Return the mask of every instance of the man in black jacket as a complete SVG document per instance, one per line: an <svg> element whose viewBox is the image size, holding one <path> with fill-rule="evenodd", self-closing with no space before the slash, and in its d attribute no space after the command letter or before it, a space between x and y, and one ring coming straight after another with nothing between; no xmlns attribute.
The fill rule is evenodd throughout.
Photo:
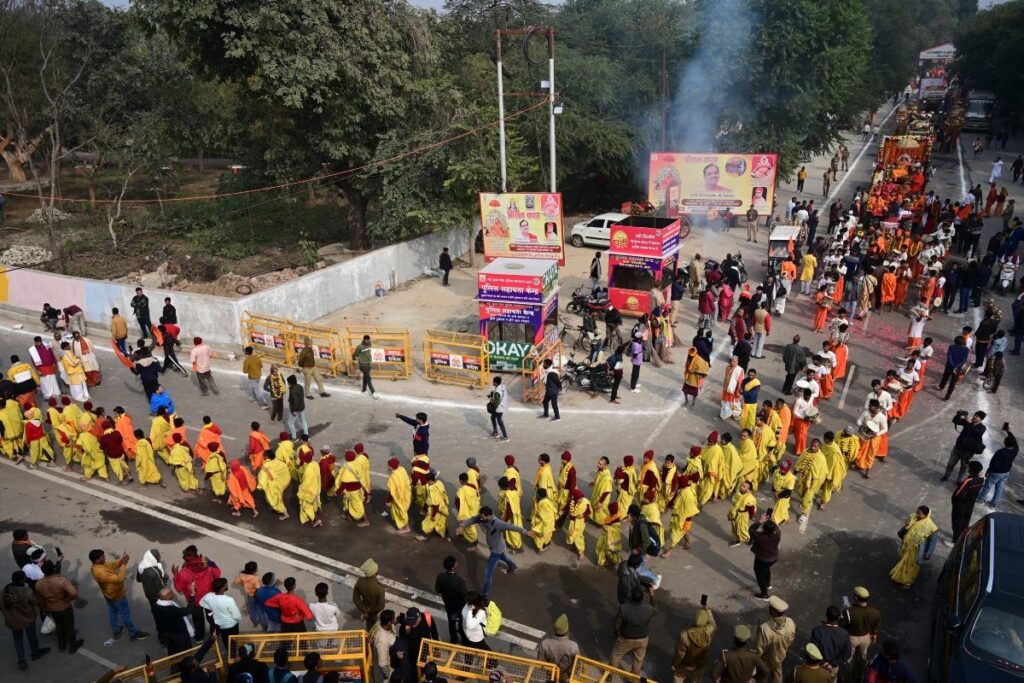
<svg viewBox="0 0 1024 683"><path fill-rule="evenodd" d="M158 599L151 606L159 641L166 647L168 656L184 651L192 647L192 640L185 619L191 616L191 610L187 607L183 607L174 601L172 591L168 588L164 588L159 592Z"/></svg>
<svg viewBox="0 0 1024 683"><path fill-rule="evenodd" d="M945 545L952 547L970 524L975 503L984 484L984 479L981 475L982 466L980 462L972 460L967 464L968 477L959 483L951 498L952 505L951 516L951 527L952 533L951 540L944 541Z"/></svg>
<svg viewBox="0 0 1024 683"><path fill-rule="evenodd" d="M954 425L963 427L950 453L944 473L940 480L944 482L948 480L955 466L959 461L958 484L962 480L968 463L973 457L982 453L985 448L983 438L986 428L983 422L987 415L984 411L976 411L968 421L967 412L962 410L957 412L952 421Z"/></svg>
<svg viewBox="0 0 1024 683"><path fill-rule="evenodd" d="M655 591L660 585L663 576L654 573L644 564L644 559L652 542L650 525L641 512L640 506L636 504L631 504L628 509L628 517L631 522L628 537L628 543L631 557L640 557L640 565L635 570L645 585L649 585Z"/></svg>
<svg viewBox="0 0 1024 683"><path fill-rule="evenodd" d="M851 658L853 653L849 633L839 625L841 611L837 606L831 605L826 608L825 620L811 631L810 642L816 646L822 656L824 668L831 674L831 679L835 681L841 667Z"/></svg>
<svg viewBox="0 0 1024 683"><path fill-rule="evenodd" d="M444 604L448 622L451 643L459 644L465 642L465 637L462 626L461 613L466 601L467 586L465 580L457 573L458 565L455 556L446 556L443 562L445 571L439 574L435 581L435 591L441 595Z"/></svg>
<svg viewBox="0 0 1024 683"><path fill-rule="evenodd" d="M449 276L450 272L453 268L452 260L447 247L445 247L439 257L439 269L443 271L442 285L446 287L449 286Z"/></svg>

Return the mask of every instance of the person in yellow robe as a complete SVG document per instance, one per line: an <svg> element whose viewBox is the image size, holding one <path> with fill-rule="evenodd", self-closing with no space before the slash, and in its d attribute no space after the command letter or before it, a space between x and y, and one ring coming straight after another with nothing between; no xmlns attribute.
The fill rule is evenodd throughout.
<svg viewBox="0 0 1024 683"><path fill-rule="evenodd" d="M613 475L613 479L617 494L616 500L619 504L620 510L628 510L632 504L637 491L638 477L634 464L634 458L631 454L623 457L623 464L616 469Z"/></svg>
<svg viewBox="0 0 1024 683"><path fill-rule="evenodd" d="M781 526L789 520L791 498L796 486L796 477L792 470L792 461L786 460L781 463L772 477L772 490L775 498L772 519L776 524Z"/></svg>
<svg viewBox="0 0 1024 683"><path fill-rule="evenodd" d="M575 466L572 462L572 453L566 450L561 455L561 464L558 478L556 504L559 510L560 517L566 515L571 493L576 487L576 471Z"/></svg>
<svg viewBox="0 0 1024 683"><path fill-rule="evenodd" d="M661 511L658 505L658 498L660 494L661 486L660 471L655 462L653 450L649 450L644 453L638 484L639 503L641 507L641 514L656 531L659 539L659 544L664 545L664 532L661 517Z"/></svg>
<svg viewBox="0 0 1024 683"><path fill-rule="evenodd" d="M113 409L115 429L121 434L124 450L129 460L134 460L136 453L136 442L135 429L132 418L120 405Z"/></svg>
<svg viewBox="0 0 1024 683"><path fill-rule="evenodd" d="M134 433L135 441L135 453L136 477L140 484L144 486L150 484L163 486L161 474L157 467L153 447L141 429L136 429Z"/></svg>
<svg viewBox="0 0 1024 683"><path fill-rule="evenodd" d="M298 465L295 455L295 444L288 432L283 431L279 433L279 441L275 451L275 456L277 460L286 464L291 478L295 482L299 482Z"/></svg>
<svg viewBox="0 0 1024 683"><path fill-rule="evenodd" d="M583 559L585 551L585 535L586 521L591 513L591 506L589 501L585 496L582 490L575 488L570 494L570 499L568 505L568 524L566 534L567 544L575 550L579 559Z"/></svg>
<svg viewBox="0 0 1024 683"><path fill-rule="evenodd" d="M825 457L827 465L827 473L821 489L821 498L818 506L818 510L824 510L831 499L833 494L842 490L843 482L847 473L847 465L846 460L836 441L834 432L829 431L824 434L824 441L821 450Z"/></svg>
<svg viewBox="0 0 1024 683"><path fill-rule="evenodd" d="M102 431L99 439L100 447L106 457L109 470L113 473L115 479L121 485L132 482L131 470L123 447L123 440L120 434L115 430L113 420L104 417L98 426Z"/></svg>
<svg viewBox="0 0 1024 683"><path fill-rule="evenodd" d="M371 466L369 454L365 450L364 445L360 442L353 445L353 450L356 454L356 458L354 464L359 475L364 494L364 505L368 505L371 498ZM304 439L308 442L308 436Z"/></svg>
<svg viewBox="0 0 1024 683"><path fill-rule="evenodd" d="M617 501L608 504L608 510L603 522L596 549L598 566L609 566L615 569L621 561L622 539L622 518Z"/></svg>
<svg viewBox="0 0 1024 683"><path fill-rule="evenodd" d="M447 532L449 509L449 499L443 483L436 478L436 472L432 470L427 474L427 483L425 489L426 512L421 525L422 533L416 536L417 540L424 541L433 533L447 540L448 536Z"/></svg>
<svg viewBox="0 0 1024 683"><path fill-rule="evenodd" d="M206 447L208 452L206 460L203 466L203 471L217 502L227 494L227 485L226 480L228 473L226 461L221 445L218 441L206 441Z"/></svg>
<svg viewBox="0 0 1024 683"><path fill-rule="evenodd" d="M659 494L658 506L661 512L667 511L670 506L675 494L677 483L676 477L677 471L674 455L670 454L666 454L662 465L660 474L662 485Z"/></svg>
<svg viewBox="0 0 1024 683"><path fill-rule="evenodd" d="M29 456L29 468L36 469L40 460L52 467L56 463L53 449L42 422L42 413L39 408L33 406L25 412L24 434Z"/></svg>
<svg viewBox="0 0 1024 683"><path fill-rule="evenodd" d="M768 481L771 476L771 472L776 463L776 434L765 419L765 413L761 412L757 417L753 437L757 457L756 480L755 487L759 487L760 483Z"/></svg>
<svg viewBox="0 0 1024 683"><path fill-rule="evenodd" d="M757 491L759 480L757 476L758 464L758 457L756 445L753 439L752 430L748 429L741 429L739 445L737 451L741 466L739 479L747 481L751 483L752 491Z"/></svg>
<svg viewBox="0 0 1024 683"><path fill-rule="evenodd" d="M701 506L716 498L720 484L720 478L723 459L723 452L719 440L719 435L716 430L709 434L707 441L702 448L699 456L702 467L702 476L698 488L698 501Z"/></svg>
<svg viewBox="0 0 1024 683"><path fill-rule="evenodd" d="M10 398L3 401L3 407L0 411L0 423L3 427L3 437L0 441L0 447L7 458L14 459L22 454L24 447L24 418L20 404L16 399Z"/></svg>
<svg viewBox="0 0 1024 683"><path fill-rule="evenodd" d="M83 468L83 472L86 479L90 479L95 475L105 480L108 479L108 475L106 463L106 458L101 449L98 439L90 432L81 432L77 437L77 444L82 453L81 460Z"/></svg>
<svg viewBox="0 0 1024 683"><path fill-rule="evenodd" d="M425 454L416 454L411 461L411 479L413 487L413 503L417 510L424 510L426 503L426 493L427 475L430 470L430 463L429 456Z"/></svg>
<svg viewBox="0 0 1024 683"><path fill-rule="evenodd" d="M412 495L411 480L408 473L400 464L398 458L390 458L387 463L390 473L387 484L388 489L387 508L388 512L396 526L398 533L404 534L410 532L409 517L409 511L412 501Z"/></svg>
<svg viewBox="0 0 1024 683"><path fill-rule="evenodd" d="M682 541L684 550L690 550L690 536L692 528L692 520L700 511L697 502L696 488L690 478L685 475L678 475L676 492L671 505L671 515L669 529L668 542L661 556L667 558L672 554L674 548Z"/></svg>
<svg viewBox="0 0 1024 683"><path fill-rule="evenodd" d="M356 455L354 451L348 450L344 456L345 462L341 465L336 480L333 495L337 495L340 491L342 498L342 513L362 527L369 525L364 504L364 492L358 469L355 463Z"/></svg>
<svg viewBox="0 0 1024 683"><path fill-rule="evenodd" d="M167 464L173 467L176 478L182 491L196 491L200 488L194 472L193 457L189 448L184 444L184 440L180 434L173 434L174 446L170 449Z"/></svg>
<svg viewBox="0 0 1024 683"><path fill-rule="evenodd" d="M170 417L165 407L161 406L157 411L157 415L152 418L149 433L149 440L154 448L155 454L168 464L169 452L169 448L167 445L167 439L173 428Z"/></svg>
<svg viewBox="0 0 1024 683"><path fill-rule="evenodd" d="M60 363L73 400L83 402L89 399L87 387L85 370L81 358L75 355L68 342L62 342L61 347Z"/></svg>
<svg viewBox="0 0 1024 683"><path fill-rule="evenodd" d="M69 422L74 427L77 437L77 422L82 413L82 409L76 404L72 402L70 398L66 396L61 396L62 409L62 413L65 421Z"/></svg>
<svg viewBox="0 0 1024 683"><path fill-rule="evenodd" d="M747 370L747 375L742 384L742 397L743 405L739 419L739 425L741 429L753 430L757 413L759 406L758 399L761 383L757 376L757 371L751 368Z"/></svg>
<svg viewBox="0 0 1024 683"><path fill-rule="evenodd" d="M498 501L498 516L502 521L522 528L521 495L519 490L511 488L511 483L507 476L501 476L498 481L499 490ZM511 553L522 553L522 533L512 530L505 530L504 535L506 544Z"/></svg>
<svg viewBox="0 0 1024 683"><path fill-rule="evenodd" d="M825 456L821 451L821 442L817 439L812 439L806 451L798 457L795 467L797 482L796 493L800 497L801 505L801 514L798 521L803 522L809 514L815 498L825 480L828 473L828 466Z"/></svg>
<svg viewBox="0 0 1024 683"><path fill-rule="evenodd" d="M720 438L722 453L722 461L716 494L717 499L724 500L729 499L740 482L740 475L742 471L742 464L731 434L725 433Z"/></svg>
<svg viewBox="0 0 1024 683"><path fill-rule="evenodd" d="M592 520L597 524L603 526L608 515L610 505L612 501L612 477L609 467L610 462L607 457L601 456L598 461L597 471L591 485L592 492L591 496Z"/></svg>
<svg viewBox="0 0 1024 683"><path fill-rule="evenodd" d="M466 527L461 527L461 522L472 517L476 517L479 513L480 507L480 493L469 481L469 475L463 471L459 476L459 486L455 495L456 517L461 529L460 533L464 541L471 546L475 546L478 541L478 536L476 525L470 525Z"/></svg>
<svg viewBox="0 0 1024 683"><path fill-rule="evenodd" d="M264 455L264 461L258 473L258 488L263 491L269 507L279 514L279 520L286 520L290 517L284 502L284 494L291 482L290 474L287 463L278 461L274 452L268 450Z"/></svg>
<svg viewBox="0 0 1024 683"><path fill-rule="evenodd" d="M504 460L506 468L503 474L509 481L509 489L517 491L522 495L523 488L521 482L521 478L519 470L515 463L515 457L512 455L505 455Z"/></svg>
<svg viewBox="0 0 1024 683"><path fill-rule="evenodd" d="M476 488L478 492L480 489L480 470L474 457L469 457L465 459L467 480L469 484Z"/></svg>
<svg viewBox="0 0 1024 683"><path fill-rule="evenodd" d="M74 425L71 421L64 419L57 424L54 430L55 436L61 448L65 464L64 471L71 471L74 464L81 462L82 453L80 447L77 442L78 433Z"/></svg>
<svg viewBox="0 0 1024 683"><path fill-rule="evenodd" d="M929 507L921 505L910 517L904 527L899 560L889 573L892 580L900 584L906 589L910 589L920 573L921 564L929 559L934 551L939 536L937 527L931 518Z"/></svg>
<svg viewBox="0 0 1024 683"><path fill-rule="evenodd" d="M549 497L558 495L550 465L550 457L547 453L543 453L538 456L538 466L533 485L533 507L537 505L538 494L537 493L540 489L544 489L547 493ZM551 503L557 508L557 500L550 500Z"/></svg>
<svg viewBox="0 0 1024 683"><path fill-rule="evenodd" d="M299 455L300 465L300 480L297 491L297 496L299 503L299 519L301 524L310 523L315 528L322 526L321 509L321 501L322 485L320 467L319 463L313 462L313 451L311 447L309 450L302 449Z"/></svg>
<svg viewBox="0 0 1024 683"><path fill-rule="evenodd" d="M738 492L734 495L732 505L728 514L728 519L732 524L732 531L733 541L729 547L733 547L750 542L749 527L757 511L757 500L751 492L749 482L744 481L740 483Z"/></svg>
<svg viewBox="0 0 1024 683"><path fill-rule="evenodd" d="M531 530L534 534L534 539L538 552L545 552L550 546L555 528L558 511L554 502L548 497L546 488L535 489L535 500L531 516Z"/></svg>
<svg viewBox="0 0 1024 683"><path fill-rule="evenodd" d="M254 520L259 516L252 493L257 487L256 479L250 471L242 465L241 460L234 460L229 463L230 475L227 482L228 496L228 504L232 509L232 516L241 517L241 508L246 507L250 509Z"/></svg>
<svg viewBox="0 0 1024 683"><path fill-rule="evenodd" d="M841 434L837 436L836 442L846 461L847 468L855 463L860 450L860 440L856 433L855 427L848 425Z"/></svg>

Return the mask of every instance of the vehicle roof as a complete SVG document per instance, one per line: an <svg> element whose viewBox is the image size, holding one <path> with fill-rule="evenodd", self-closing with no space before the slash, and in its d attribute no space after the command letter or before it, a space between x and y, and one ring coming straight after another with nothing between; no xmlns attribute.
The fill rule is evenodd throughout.
<svg viewBox="0 0 1024 683"><path fill-rule="evenodd" d="M989 545L984 554L987 566L985 592L991 596L996 595L1002 599L1015 601L1018 609L1024 601L1024 515L1008 513L997 512L988 514L985 519L988 526L985 542ZM999 560L993 567L993 553Z"/></svg>
<svg viewBox="0 0 1024 683"><path fill-rule="evenodd" d="M773 230L770 236L770 240L788 240L794 238L796 238L800 231L800 226L786 225L788 226L776 226Z"/></svg>
<svg viewBox="0 0 1024 683"><path fill-rule="evenodd" d="M626 218L629 216L627 214L615 212L608 212L595 216L587 220L604 219L610 219L618 221Z"/></svg>

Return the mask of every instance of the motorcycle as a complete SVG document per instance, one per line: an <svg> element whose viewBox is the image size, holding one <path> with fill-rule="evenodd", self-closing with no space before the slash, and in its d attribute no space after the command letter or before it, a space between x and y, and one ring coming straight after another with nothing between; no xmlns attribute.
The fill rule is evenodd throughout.
<svg viewBox="0 0 1024 683"><path fill-rule="evenodd" d="M614 380L613 374L604 363L593 368L583 363L579 363L574 360L574 354L571 354L569 360L565 362L563 376L568 382L588 391L595 390L607 393L611 391Z"/></svg>
<svg viewBox="0 0 1024 683"><path fill-rule="evenodd" d="M572 292L571 301L566 305L566 310L571 313L580 314L587 310L593 311L599 320L603 320L606 312L611 306L610 300L606 297L598 299L584 293L582 287L578 287Z"/></svg>

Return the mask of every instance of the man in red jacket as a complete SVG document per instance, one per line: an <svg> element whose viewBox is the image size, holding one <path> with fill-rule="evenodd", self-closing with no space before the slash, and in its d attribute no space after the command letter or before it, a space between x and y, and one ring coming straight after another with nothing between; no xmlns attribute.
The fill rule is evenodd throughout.
<svg viewBox="0 0 1024 683"><path fill-rule="evenodd" d="M280 610L281 616L281 632L306 632L304 620L313 619L313 614L304 600L294 594L296 583L295 577L289 577L284 580L283 584L285 591L266 600L265 606Z"/></svg>
<svg viewBox="0 0 1024 683"><path fill-rule="evenodd" d="M196 545L190 545L183 552L183 566L179 569L177 565L172 566L172 573L174 588L186 598L188 607L191 610L196 642L201 642L205 639L206 627L206 620L203 608L199 604L200 600L212 590L212 585L214 580L221 577L221 571L215 562L199 554Z"/></svg>

